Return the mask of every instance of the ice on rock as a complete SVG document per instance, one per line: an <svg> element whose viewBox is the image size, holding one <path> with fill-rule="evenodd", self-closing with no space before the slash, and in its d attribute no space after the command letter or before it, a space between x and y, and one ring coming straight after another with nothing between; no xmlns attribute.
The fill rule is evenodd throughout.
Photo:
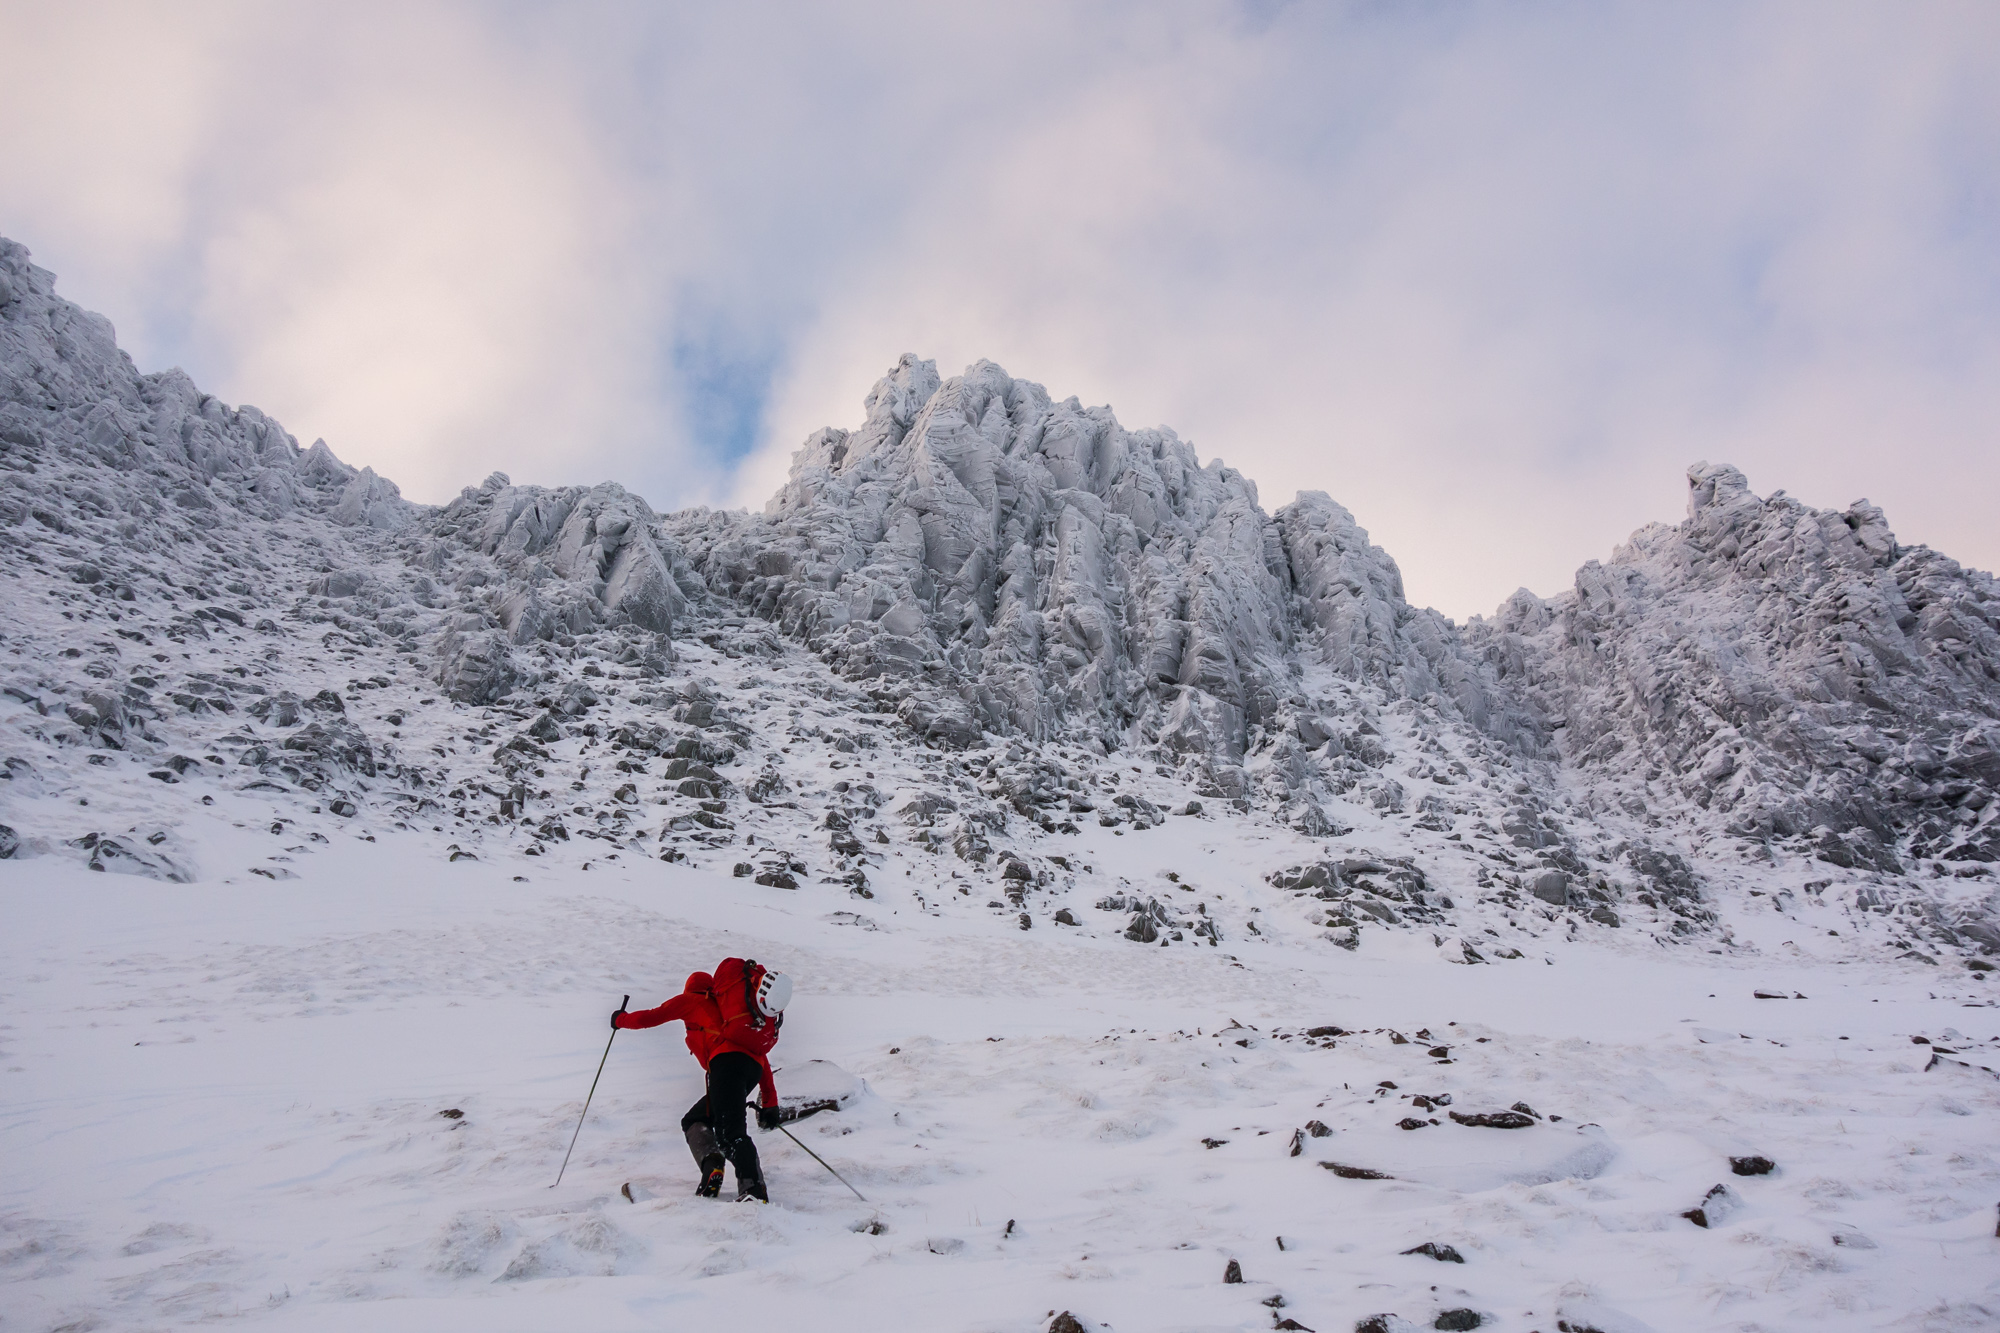
<svg viewBox="0 0 2000 1333"><path fill-rule="evenodd" d="M364 468L347 486L329 516L333 522L345 525L362 525L391 531L407 527L417 514L416 508L403 500L399 489L395 484L377 476L371 468ZM315 444L323 446L323 440Z"/></svg>
<svg viewBox="0 0 2000 1333"><path fill-rule="evenodd" d="M1252 481L1163 428L1138 429L983 361L952 377L908 354L867 393L858 426L816 431L763 512L657 512L617 484L535 487L496 472L440 508L408 503L391 481L296 440L257 408L223 405L178 370L139 375L106 322L56 297L53 278L3 242L0 317L0 549L36 611L10 644L8 789L14 797L78 790L65 755L128 756L169 787L215 786L361 812L392 805L405 825L532 820L536 856L583 828L622 843L647 822L666 859L754 836L734 815L817 825L826 778L910 759L902 789L752 860L752 874L873 893L867 879L907 845L995 883L1010 920L1092 924L1031 844L1088 830L1157 837L1183 811L1218 829L1240 821L1327 848L1272 885L1313 940L1360 953L1380 931L1430 930L1436 958L1518 964L1536 931L1584 929L1730 941L1722 899L1744 857L1815 871L1756 909L1827 908L1899 953L2000 949L1991 867L2000 862L2000 600L1991 577L1898 541L1873 505L1826 512L1754 491L1733 467L1696 464L1682 523L1652 525L1546 602L1525 591L1466 627L1408 603L1396 563L1334 498L1313 491L1267 513ZM1112 929L1148 946L1220 940L1216 918L1134 891ZM676 640L713 660L806 664L765 695L699 682L677 663ZM18 846L66 845L103 825L14 815ZM1244 914L1243 936L1285 935L1286 921ZM395 708L359 706L374 689L396 692ZM826 751L816 775L786 757ZM625 762L584 757L603 742Z"/></svg>
<svg viewBox="0 0 2000 1333"><path fill-rule="evenodd" d="M800 448L787 483L761 515L690 513L668 522L710 592L738 602L812 644L851 678L880 684L925 735L962 747L989 733L1088 738L1116 747L1136 733L1168 755L1196 761L1223 790L1241 793L1253 731L1280 729L1292 692L1288 665L1310 632L1325 660L1343 674L1413 696L1440 692L1486 719L1485 667L1460 649L1447 621L1406 606L1395 566L1329 498L1309 495L1274 517L1263 512L1251 481L1218 462L1202 465L1193 448L1168 429L1126 430L1106 408L1084 408L984 361L945 381L932 363L908 355L869 395L860 429L821 431Z"/></svg>
<svg viewBox="0 0 2000 1333"><path fill-rule="evenodd" d="M1897 872L1906 856L1983 864L2000 857L2000 827L1993 822L2000 770L2000 593L1989 574L1964 569L1935 551L1898 545L1880 510L1860 500L1845 511L1815 510L1781 494L1759 499L1736 468L1702 463L1689 469L1688 519L1680 525L1643 528L1606 563L1585 564L1572 590L1545 603L1519 593L1493 619L1468 626L1467 641L1506 667L1512 688L1552 727L1565 763L1612 788L1698 810L1691 818L1748 840L1786 839L1834 866Z"/></svg>

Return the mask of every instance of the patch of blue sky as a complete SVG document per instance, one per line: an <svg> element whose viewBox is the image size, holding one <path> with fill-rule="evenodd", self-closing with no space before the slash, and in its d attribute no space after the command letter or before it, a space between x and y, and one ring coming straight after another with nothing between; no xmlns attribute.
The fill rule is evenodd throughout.
<svg viewBox="0 0 2000 1333"><path fill-rule="evenodd" d="M781 348L773 341L756 341L747 346L712 322L700 327L682 329L672 344L671 359L688 435L699 454L723 472L735 467L760 444L772 382L782 360Z"/></svg>

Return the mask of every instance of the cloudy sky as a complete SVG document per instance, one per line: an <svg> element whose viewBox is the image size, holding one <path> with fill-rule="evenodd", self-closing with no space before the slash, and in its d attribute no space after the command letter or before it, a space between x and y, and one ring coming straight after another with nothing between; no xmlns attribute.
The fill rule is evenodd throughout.
<svg viewBox="0 0 2000 1333"><path fill-rule="evenodd" d="M0 231L27 244L71 299L110 315L143 370L179 364L225 400L253 403L434 502L499 467L521 482L622 481L658 506L761 503L810 429L857 423L868 387L905 350L936 358L947 375L982 356L1139 426L1164 424L1258 480L1267 508L1319 488L1345 503L1401 563L1411 597L1459 617L1488 611L1518 585L1551 594L1644 522L1680 518L1688 462L1720 459L1814 504L1881 503L1900 534L1990 570L2000 553L2000 7L1989 4L1223 3L792 4L51 4L2 1Z"/></svg>

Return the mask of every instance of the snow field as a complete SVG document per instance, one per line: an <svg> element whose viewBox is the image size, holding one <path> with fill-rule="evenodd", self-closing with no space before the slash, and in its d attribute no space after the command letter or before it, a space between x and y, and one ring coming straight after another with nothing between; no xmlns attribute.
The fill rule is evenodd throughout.
<svg viewBox="0 0 2000 1333"><path fill-rule="evenodd" d="M1351 954L1307 940L1168 949L916 907L941 895L889 887L862 904L830 885L789 892L656 861L579 864L447 863L414 834L330 840L286 882L181 885L86 872L57 857L10 865L6 880L2 1303L13 1328L161 1327L239 1317L277 1328L636 1328L725 1319L831 1328L1037 1329L1058 1309L1111 1329L1266 1329L1283 1317L1322 1331L1390 1311L1427 1328L1441 1310L1474 1309L1495 1329L1545 1330L1594 1302L1602 1328L1991 1327L1996 1111L1991 1011L1942 998L1914 963L1826 965L1558 942L1553 958L1474 968L1440 962L1427 936L1384 932ZM725 953L749 954L794 974L801 988L775 1061L833 1060L867 1081L857 1103L792 1127L869 1197L862 1204L780 1135L761 1134L773 1206L698 1201L677 1120L700 1086L675 1029L620 1034L562 1188L549 1190L621 993L652 1004ZM1080 852L1142 875L1153 857L1194 860L1167 827L1138 838L1088 830ZM1522 1102L1544 1117L1526 1130L1469 1128L1447 1118ZM1705 1231L1678 1216L1721 1182L1742 1206ZM237 851L221 810L187 835L210 865ZM1726 1159L1754 1152L1778 1161L1771 1177L1736 1178ZM1399 1253L1429 1240L1455 1248L1464 1265ZM1371 1168L1392 1180L1342 1179L1321 1162ZM1911 1035L1928 1035L1974 1067L1938 1060ZM1755 1001L1754 988L1805 992L1807 1000ZM860 908L878 929L847 925L834 910Z"/></svg>

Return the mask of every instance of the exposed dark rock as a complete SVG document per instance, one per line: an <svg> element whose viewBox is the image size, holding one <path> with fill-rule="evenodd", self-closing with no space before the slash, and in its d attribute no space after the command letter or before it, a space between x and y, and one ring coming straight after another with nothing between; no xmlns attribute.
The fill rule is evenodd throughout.
<svg viewBox="0 0 2000 1333"><path fill-rule="evenodd" d="M248 710L252 716L274 727L286 728L298 725L300 721L300 702L296 696L287 691L280 691L253 702Z"/></svg>
<svg viewBox="0 0 2000 1333"><path fill-rule="evenodd" d="M1741 1206L1741 1199L1724 1184L1717 1184L1705 1195L1701 1205L1684 1212L1680 1216L1702 1228L1710 1228L1718 1224Z"/></svg>
<svg viewBox="0 0 2000 1333"><path fill-rule="evenodd" d="M1502 1129L1517 1129L1530 1127L1535 1124L1535 1118L1531 1115L1512 1110L1496 1112L1467 1114L1454 1111L1448 1113L1451 1119L1461 1125Z"/></svg>
<svg viewBox="0 0 2000 1333"><path fill-rule="evenodd" d="M1728 1159L1733 1173L1739 1176L1758 1176L1770 1174L1775 1168L1775 1163L1769 1158L1757 1155L1733 1156Z"/></svg>
<svg viewBox="0 0 2000 1333"><path fill-rule="evenodd" d="M1121 896L1114 899L1107 899L1097 904L1102 910L1122 910L1129 905L1137 909L1123 934L1127 939L1142 943L1154 943L1160 938L1160 930L1169 924L1169 915L1157 900L1149 899L1143 904L1128 901Z"/></svg>
<svg viewBox="0 0 2000 1333"><path fill-rule="evenodd" d="M282 750L298 752L310 758L318 776L325 780L335 769L343 769L364 776L375 777L376 769L373 749L367 737L354 725L343 720L325 722L313 722L287 736L282 743Z"/></svg>
<svg viewBox="0 0 2000 1333"><path fill-rule="evenodd" d="M1401 1253L1405 1255L1424 1255L1439 1261L1463 1264L1465 1260L1460 1252L1450 1245L1437 1242L1426 1242Z"/></svg>
<svg viewBox="0 0 2000 1333"><path fill-rule="evenodd" d="M173 883L194 883L197 877L193 866L188 862L142 839L126 835L115 838L92 834L76 841L89 851L88 868L93 871L138 875Z"/></svg>

